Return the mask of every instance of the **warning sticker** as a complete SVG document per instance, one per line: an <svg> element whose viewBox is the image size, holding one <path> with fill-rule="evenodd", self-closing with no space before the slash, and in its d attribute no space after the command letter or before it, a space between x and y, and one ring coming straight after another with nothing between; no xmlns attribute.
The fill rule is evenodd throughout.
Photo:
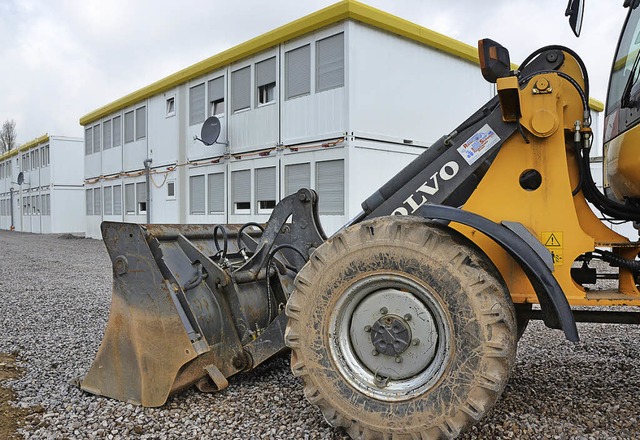
<svg viewBox="0 0 640 440"><path fill-rule="evenodd" d="M464 143L456 149L469 165L471 165L500 141L499 137L489 125L485 124Z"/></svg>
<svg viewBox="0 0 640 440"><path fill-rule="evenodd" d="M558 266L563 264L563 233L560 231L555 231L551 232L541 232L541 241L547 249L551 252L553 259L554 265Z"/></svg>

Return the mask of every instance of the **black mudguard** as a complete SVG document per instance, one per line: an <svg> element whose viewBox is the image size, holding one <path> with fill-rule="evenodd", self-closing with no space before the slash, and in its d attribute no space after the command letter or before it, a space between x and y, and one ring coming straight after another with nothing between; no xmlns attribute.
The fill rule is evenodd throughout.
<svg viewBox="0 0 640 440"><path fill-rule="evenodd" d="M442 220L463 224L481 232L489 237L503 248L521 267L534 287L542 310L544 323L548 327L562 330L569 341L578 342L579 338L576 323L569 304L561 287L553 275L551 270L542 258L524 239L508 228L479 215L456 208L440 205L424 205L415 214L429 219Z"/></svg>

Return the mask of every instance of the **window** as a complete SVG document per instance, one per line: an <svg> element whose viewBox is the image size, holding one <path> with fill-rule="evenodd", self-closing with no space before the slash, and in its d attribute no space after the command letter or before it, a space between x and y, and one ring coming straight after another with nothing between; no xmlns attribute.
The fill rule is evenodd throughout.
<svg viewBox="0 0 640 440"><path fill-rule="evenodd" d="M124 114L124 140L125 144L129 143L134 141L134 113L135 112L131 111Z"/></svg>
<svg viewBox="0 0 640 440"><path fill-rule="evenodd" d="M170 97L166 99L166 116L168 117L175 116L176 112L175 111L175 97Z"/></svg>
<svg viewBox="0 0 640 440"><path fill-rule="evenodd" d="M101 215L102 213L102 199L101 195L102 193L102 189L103 188L99 187L98 188L94 188L94 196L93 194L94 202L94 215Z"/></svg>
<svg viewBox="0 0 640 440"><path fill-rule="evenodd" d="M300 96L305 95L310 93L310 45L306 45L285 53L285 69L286 99L289 99Z"/></svg>
<svg viewBox="0 0 640 440"><path fill-rule="evenodd" d="M209 214L222 213L225 211L224 206L224 196L225 192L224 173L214 173L208 175L208 210Z"/></svg>
<svg viewBox="0 0 640 440"><path fill-rule="evenodd" d="M102 131L103 129L103 150L111 149L112 145L112 120L108 120L103 123Z"/></svg>
<svg viewBox="0 0 640 440"><path fill-rule="evenodd" d="M42 197L42 214L45 215L49 215L51 214L50 207L50 194L43 194Z"/></svg>
<svg viewBox="0 0 640 440"><path fill-rule="evenodd" d="M209 115L212 116L214 115L219 117L224 115L225 110L224 91L224 76L209 81L208 84L209 108Z"/></svg>
<svg viewBox="0 0 640 440"><path fill-rule="evenodd" d="M93 150L93 141L92 128L90 127L85 129L85 155L88 155L92 154Z"/></svg>
<svg viewBox="0 0 640 440"><path fill-rule="evenodd" d="M332 161L316 162L316 188L319 198L318 206L320 214L344 215L344 160L334 160Z"/></svg>
<svg viewBox="0 0 640 440"><path fill-rule="evenodd" d="M31 151L31 161L33 169L37 169L39 167L40 163L39 150L36 149Z"/></svg>
<svg viewBox="0 0 640 440"><path fill-rule="evenodd" d="M93 215L93 189L86 189L85 193L86 195L86 215Z"/></svg>
<svg viewBox="0 0 640 440"><path fill-rule="evenodd" d="M37 215L38 211L37 213L36 201L36 197L37 196L33 195L31 197L31 203L32 215Z"/></svg>
<svg viewBox="0 0 640 440"><path fill-rule="evenodd" d="M270 213L276 204L276 167L270 167L266 168L259 168L255 170L255 189L257 209L257 213L260 214Z"/></svg>
<svg viewBox="0 0 640 440"><path fill-rule="evenodd" d="M121 146L122 144L122 120L121 122L122 116L118 116L113 118L113 147Z"/></svg>
<svg viewBox="0 0 640 440"><path fill-rule="evenodd" d="M342 33L320 40L316 42L316 92L327 90L344 86L344 34Z"/></svg>
<svg viewBox="0 0 640 440"><path fill-rule="evenodd" d="M136 133L136 140L142 139L146 137L146 105L137 109L136 110L136 125L135 129Z"/></svg>
<svg viewBox="0 0 640 440"><path fill-rule="evenodd" d="M285 165L285 193L287 196L295 193L302 188L310 188L310 163L303 163L299 164Z"/></svg>
<svg viewBox="0 0 640 440"><path fill-rule="evenodd" d="M24 154L23 153L23 158L24 164L23 162L24 170L25 171L29 171L30 169L30 162L29 157L30 157L28 153Z"/></svg>
<svg viewBox="0 0 640 440"><path fill-rule="evenodd" d="M145 214L147 211L147 197L146 182L137 182L136 185L137 212L137 214Z"/></svg>
<svg viewBox="0 0 640 440"><path fill-rule="evenodd" d="M250 214L251 206L251 177L250 170L244 170L240 171L232 171L232 195L234 214Z"/></svg>
<svg viewBox="0 0 640 440"><path fill-rule="evenodd" d="M98 124L93 127L93 153L95 153L100 152L101 148L101 126Z"/></svg>
<svg viewBox="0 0 640 440"><path fill-rule="evenodd" d="M113 187L109 186L103 188L104 195L103 193L104 208L104 211L103 211L105 215L112 215L113 213Z"/></svg>
<svg viewBox="0 0 640 440"><path fill-rule="evenodd" d="M28 196L25 196L22 198L23 202L23 215L29 215L28 202Z"/></svg>
<svg viewBox="0 0 640 440"><path fill-rule="evenodd" d="M135 214L135 187L133 183L125 185L125 210L126 214Z"/></svg>
<svg viewBox="0 0 640 440"><path fill-rule="evenodd" d="M231 91L232 111L235 112L249 108L251 104L251 88L250 83L251 79L250 74L250 66L248 66L231 73Z"/></svg>
<svg viewBox="0 0 640 440"><path fill-rule="evenodd" d="M176 196L175 195L175 181L168 181L167 184L167 199L171 200L175 200Z"/></svg>
<svg viewBox="0 0 640 440"><path fill-rule="evenodd" d="M190 186L190 214L195 215L201 215L205 214L205 175L199 175L197 176L190 176L189 182Z"/></svg>
<svg viewBox="0 0 640 440"><path fill-rule="evenodd" d="M49 166L50 162L49 149L49 145L47 145L41 148L41 161L42 167L46 167Z"/></svg>
<svg viewBox="0 0 640 440"><path fill-rule="evenodd" d="M35 206L35 210L37 215L41 215L42 214L41 203L41 197L40 195L36 195Z"/></svg>
<svg viewBox="0 0 640 440"><path fill-rule="evenodd" d="M113 214L116 215L121 215L122 213L122 192L121 185L114 185L113 188Z"/></svg>
<svg viewBox="0 0 640 440"><path fill-rule="evenodd" d="M202 83L189 89L189 124L192 125L198 124L204 122L205 118L205 85L206 84Z"/></svg>
<svg viewBox="0 0 640 440"><path fill-rule="evenodd" d="M273 57L256 64L256 106L270 103L275 101L276 75L276 58Z"/></svg>

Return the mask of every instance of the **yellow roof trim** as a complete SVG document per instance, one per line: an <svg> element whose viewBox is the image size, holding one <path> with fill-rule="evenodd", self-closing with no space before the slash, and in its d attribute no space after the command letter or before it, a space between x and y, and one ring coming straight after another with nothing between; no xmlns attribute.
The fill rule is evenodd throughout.
<svg viewBox="0 0 640 440"><path fill-rule="evenodd" d="M0 154L0 161L2 161L18 154L18 150L19 149L15 148L11 150L2 154Z"/></svg>
<svg viewBox="0 0 640 440"><path fill-rule="evenodd" d="M85 126L113 113L220 68L256 54L282 43L348 19L358 21L426 45L468 61L479 64L477 48L393 15L354 0L344 0L296 20L245 42L190 66L95 110L82 117L79 121L81 125ZM602 111L603 105L599 101L591 100L590 105L595 111Z"/></svg>
<svg viewBox="0 0 640 440"><path fill-rule="evenodd" d="M23 152L28 150L41 144L49 141L51 137L47 134L46 134L34 139L11 150L0 155L0 161L6 159L15 155L19 152Z"/></svg>
<svg viewBox="0 0 640 440"><path fill-rule="evenodd" d="M593 110L597 112L601 112L604 111L604 103L594 98L589 98L589 107Z"/></svg>
<svg viewBox="0 0 640 440"><path fill-rule="evenodd" d="M26 151L30 149L43 143L47 142L51 139L50 138L48 134L45 134L28 142L18 147L18 150L22 152L22 151Z"/></svg>

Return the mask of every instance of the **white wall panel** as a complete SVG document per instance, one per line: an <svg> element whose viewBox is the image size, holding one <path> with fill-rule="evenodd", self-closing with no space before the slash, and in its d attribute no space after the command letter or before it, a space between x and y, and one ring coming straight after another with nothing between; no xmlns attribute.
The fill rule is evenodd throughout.
<svg viewBox="0 0 640 440"><path fill-rule="evenodd" d="M231 152L234 153L259 149L269 147L274 147L278 142L278 125L279 127L278 102L272 104L268 104L261 107L239 112L230 116L229 136Z"/></svg>
<svg viewBox="0 0 640 440"><path fill-rule="evenodd" d="M292 144L341 135L347 130L346 113L345 88L341 87L288 100L283 102L282 119L282 141L285 145Z"/></svg>
<svg viewBox="0 0 640 440"><path fill-rule="evenodd" d="M431 143L450 131L493 96L493 85L483 79L478 65L463 60L412 41L350 21L348 38L349 42L348 61L349 112L350 130L367 136L380 135Z"/></svg>
<svg viewBox="0 0 640 440"><path fill-rule="evenodd" d="M174 98L174 109L177 109L177 104L179 89L174 89L155 96L148 100L147 112L148 116L148 131L147 135L149 150L149 157L153 159L152 166L156 166L168 164L173 164L177 162L179 136L179 118L183 116L174 111L172 116L167 116L167 99Z"/></svg>

